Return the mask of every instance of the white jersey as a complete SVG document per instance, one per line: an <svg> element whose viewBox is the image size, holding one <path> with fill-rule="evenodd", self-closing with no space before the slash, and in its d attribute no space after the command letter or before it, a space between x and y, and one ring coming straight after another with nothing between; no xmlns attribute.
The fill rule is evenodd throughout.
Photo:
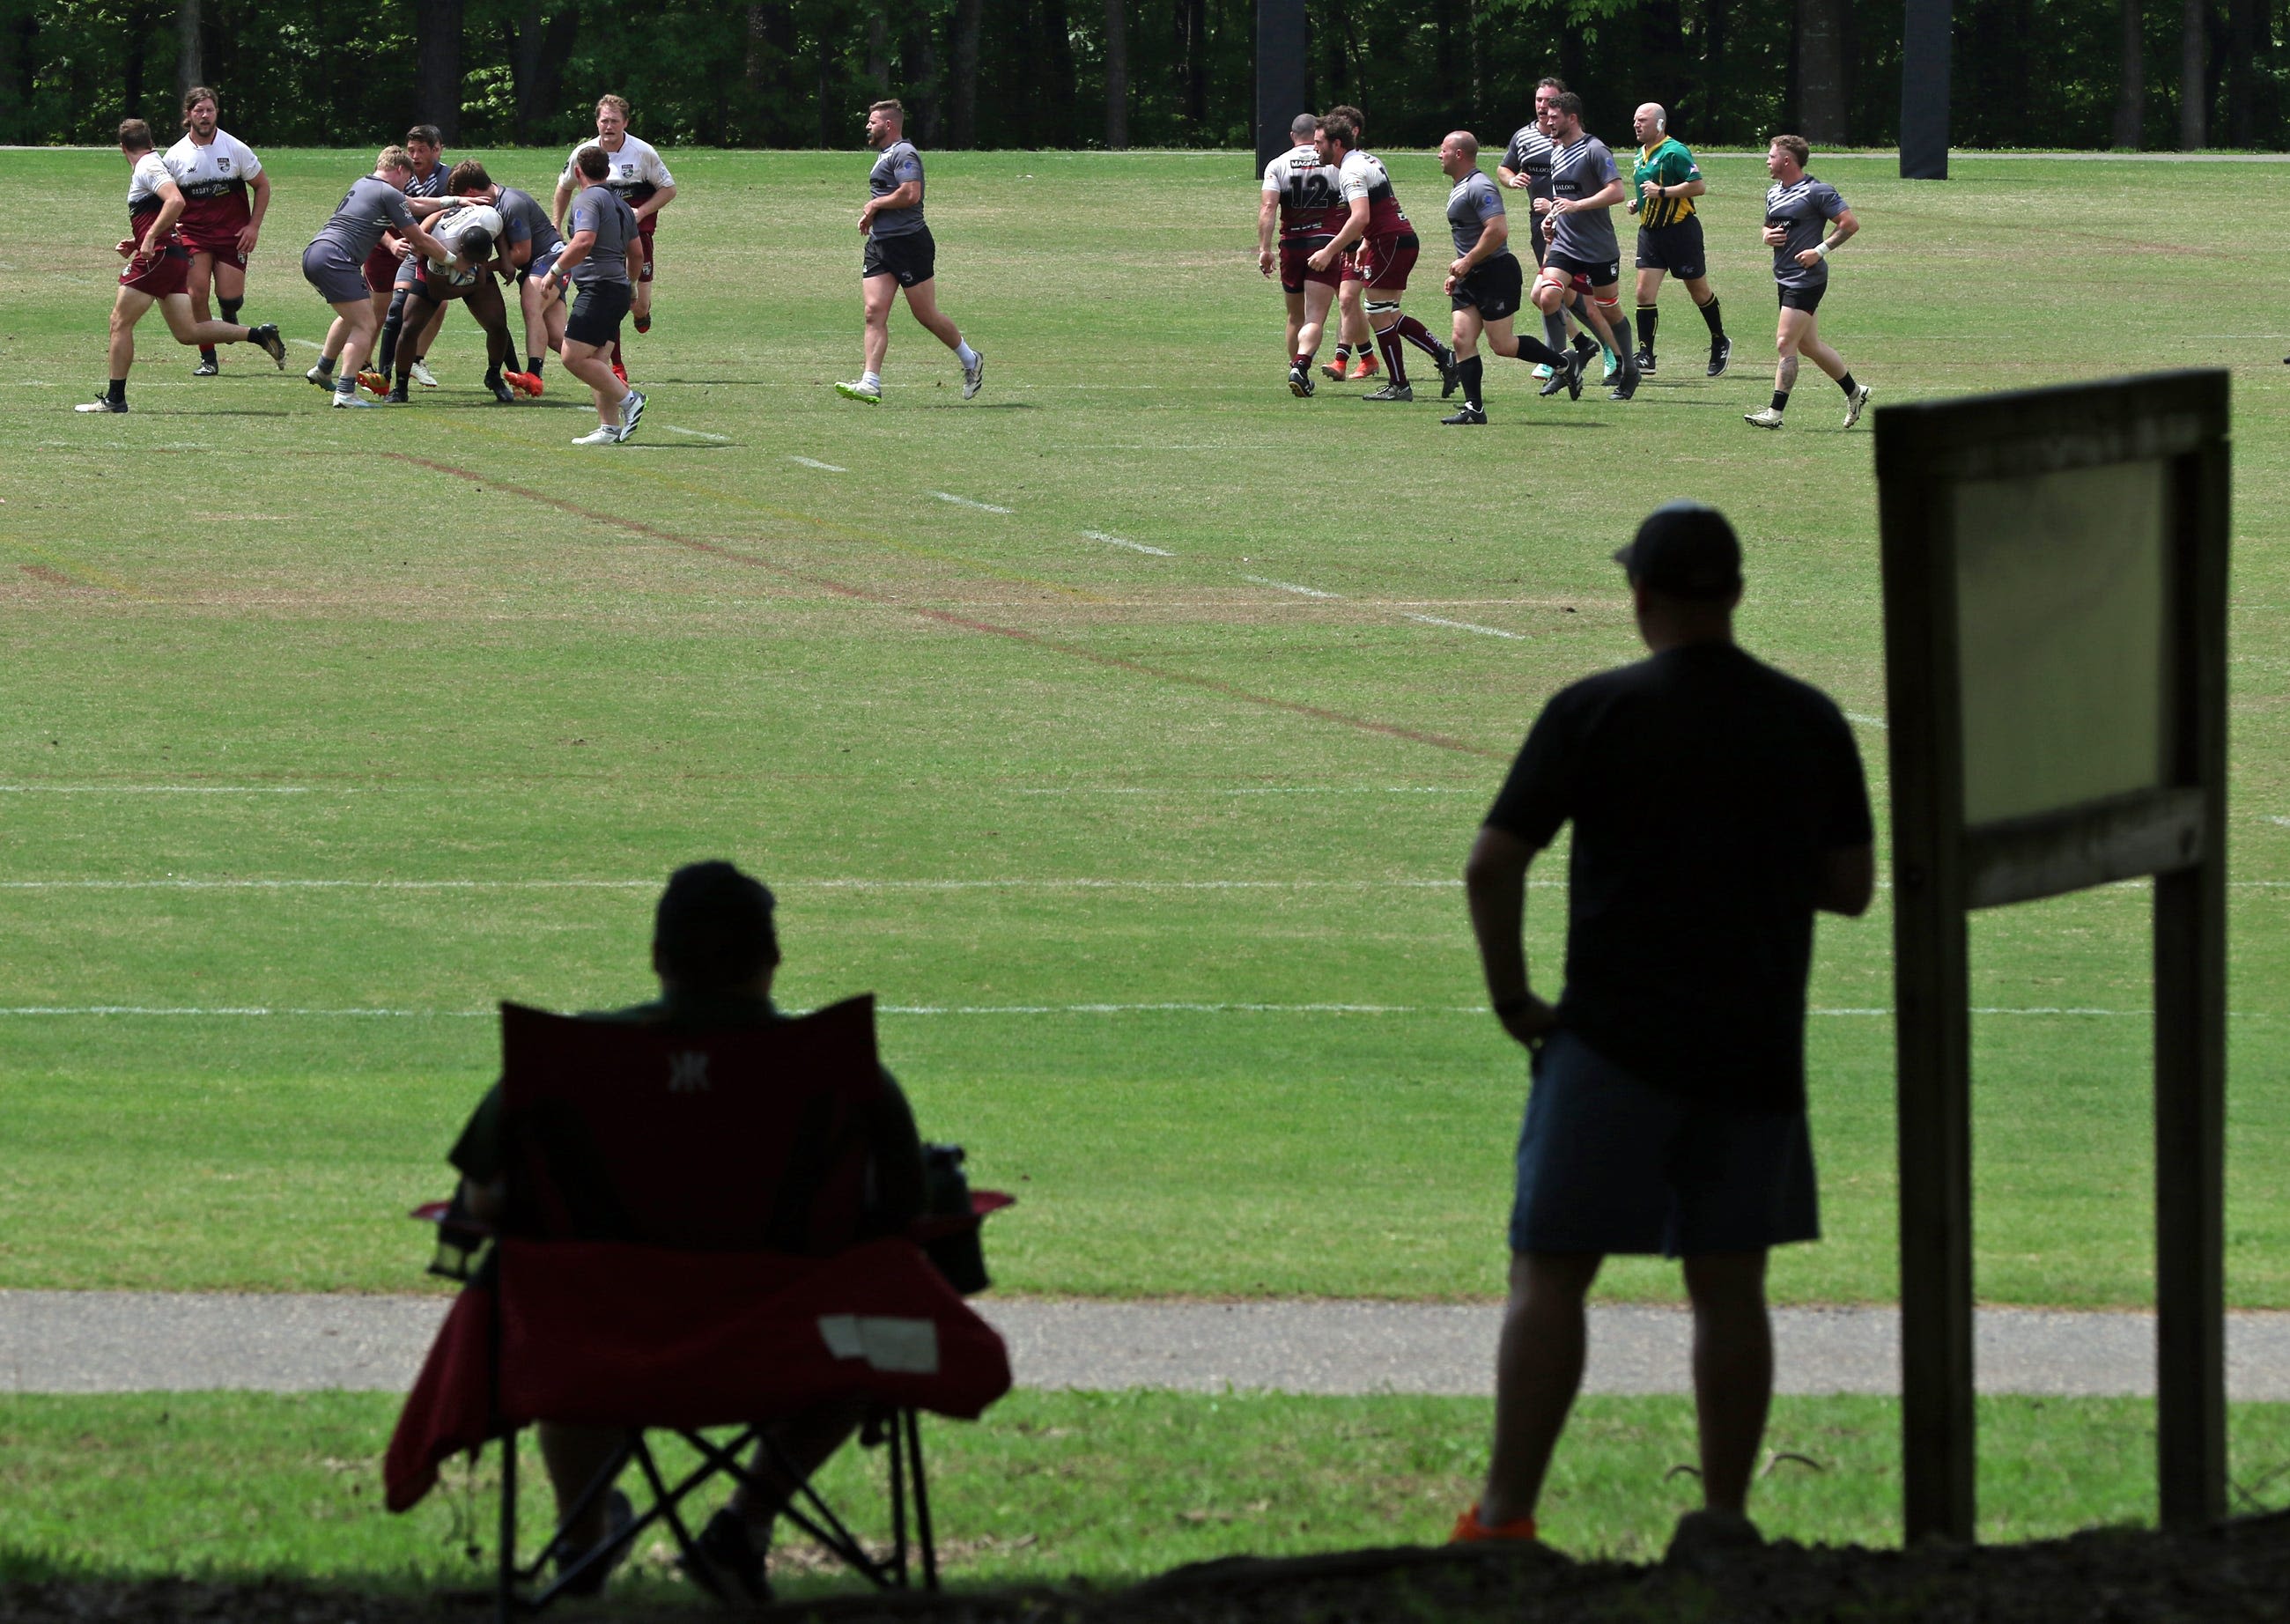
<svg viewBox="0 0 2290 1624"><path fill-rule="evenodd" d="M645 201L660 190L676 184L656 149L641 139L624 134L620 149L605 153L611 168L599 183L634 206ZM578 172L577 153L585 147L602 145L592 138L575 148L564 172L563 181L576 193L591 183Z"/></svg>
<svg viewBox="0 0 2290 1624"><path fill-rule="evenodd" d="M490 260L502 249L505 227L501 213L491 204L471 204L434 218L428 228L431 236L447 247L457 247L463 234L473 228L488 232L495 245L484 257ZM451 259L431 259L428 262L434 277L460 285L472 284L483 273L482 268L467 271L456 270Z"/></svg>
<svg viewBox="0 0 2290 1624"><path fill-rule="evenodd" d="M173 172L156 150L144 152L136 159L132 172L128 195L128 204L131 220L140 222L146 215L156 213L164 206L161 187L179 184Z"/></svg>
<svg viewBox="0 0 2290 1624"><path fill-rule="evenodd" d="M245 184L262 172L260 161L251 148L226 132L218 130L212 142L202 145L187 133L165 152L164 162L188 198L212 197Z"/></svg>
<svg viewBox="0 0 2290 1624"><path fill-rule="evenodd" d="M1293 239L1309 236L1324 239L1341 224L1338 169L1322 161L1314 145L1303 143L1269 162L1263 172L1261 193L1278 198L1280 228L1284 237Z"/></svg>
<svg viewBox="0 0 2290 1624"><path fill-rule="evenodd" d="M1340 194L1346 205L1363 197L1370 203L1371 212L1367 230L1370 235L1385 235L1409 230L1409 222L1397 200L1389 172L1379 158L1365 151L1355 150L1346 154L1340 167Z"/></svg>

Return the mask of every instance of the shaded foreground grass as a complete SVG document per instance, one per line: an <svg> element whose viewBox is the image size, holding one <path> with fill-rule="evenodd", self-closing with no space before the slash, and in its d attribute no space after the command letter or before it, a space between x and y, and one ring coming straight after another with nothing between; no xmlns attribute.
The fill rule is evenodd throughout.
<svg viewBox="0 0 2290 1624"><path fill-rule="evenodd" d="M1489 1407L1481 1400L1412 1398L1015 1393L978 1425L931 1427L933 1490L949 1580L957 1585L1134 1580L1188 1563L1239 1555L1284 1556L1440 1540L1482 1468ZM13 1396L0 1402L0 1578L285 1578L397 1589L482 1583L492 1537L492 1457L471 1472L454 1465L440 1490L409 1516L382 1512L377 1467L396 1402L379 1395L247 1396ZM2052 1537L2090 1524L2145 1523L2152 1507L2152 1407L2139 1401L1983 1400L1982 1539L2001 1541ZM1670 1469L1693 1458L1690 1402L1680 1398L1586 1398L1560 1451L1544 1513L1548 1538L1572 1555L1643 1562L1659 1556L1676 1516L1693 1503L1693 1480ZM1756 1513L1769 1533L1805 1543L1888 1545L1898 1540L1897 1407L1886 1399L1789 1397L1777 1402L1769 1445L1819 1465L1780 1460L1758 1487ZM2290 1498L2290 1405L2240 1405L2233 1412L2234 1476L2250 1492L2238 1510ZM851 1588L798 1548L775 1556L782 1591L828 1595ZM686 1596L662 1540L649 1542L626 1584L636 1596ZM848 1451L834 1474L847 1490L879 1463ZM527 1526L538 1529L544 1507L535 1496Z"/></svg>

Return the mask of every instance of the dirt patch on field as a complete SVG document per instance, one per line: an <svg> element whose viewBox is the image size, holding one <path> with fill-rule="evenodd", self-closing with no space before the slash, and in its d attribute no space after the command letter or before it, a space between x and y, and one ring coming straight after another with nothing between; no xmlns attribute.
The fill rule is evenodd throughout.
<svg viewBox="0 0 2290 1624"><path fill-rule="evenodd" d="M2290 1599L2290 1514L2277 1514L2196 1537L2102 1530L2057 1541L1977 1548L1934 1546L1907 1553L1778 1545L1653 1567L1572 1561L1549 1550L1400 1548L1275 1560L1234 1559L1188 1567L1124 1590L1069 1588L972 1592L941 1597L850 1596L736 1616L837 1624L885 1620L937 1624L1375 1624L1498 1620L1512 1624L1621 1624L1658 1620L1686 1624L1781 1624L1781 1620L1854 1620L1857 1624L2274 1624ZM0 1585L0 1624L100 1620L131 1624L208 1618L245 1624L467 1624L490 1615L489 1598L479 1592L380 1595L292 1584L78 1580ZM567 1609L567 1619L655 1621L734 1615L688 1606L616 1606L606 1601Z"/></svg>

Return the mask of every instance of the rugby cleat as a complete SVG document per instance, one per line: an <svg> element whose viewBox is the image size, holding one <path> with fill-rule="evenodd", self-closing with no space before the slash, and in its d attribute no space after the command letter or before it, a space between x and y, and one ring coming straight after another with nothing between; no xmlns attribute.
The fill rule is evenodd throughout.
<svg viewBox="0 0 2290 1624"><path fill-rule="evenodd" d="M1549 397L1568 390L1570 387L1570 372L1573 369L1554 369L1544 367L1539 369L1546 374L1544 383L1538 392L1539 397Z"/></svg>
<svg viewBox="0 0 2290 1624"><path fill-rule="evenodd" d="M652 326L652 319L649 311L633 316L632 320L634 330L639 335L649 333Z"/></svg>
<svg viewBox="0 0 2290 1624"><path fill-rule="evenodd" d="M409 365L408 373L413 382L425 388L436 388L439 387L438 381L421 359L416 359Z"/></svg>
<svg viewBox="0 0 2290 1624"><path fill-rule="evenodd" d="M316 387L330 390L333 388L335 380L334 372L331 366L314 365L304 373L306 381Z"/></svg>
<svg viewBox="0 0 2290 1624"><path fill-rule="evenodd" d="M964 381L963 397L965 401L973 398L982 388L983 377L983 354L973 351L973 362L963 368Z"/></svg>
<svg viewBox="0 0 2290 1624"><path fill-rule="evenodd" d="M1537 380L1547 381L1554 376L1554 370L1549 364L1539 364L1532 369L1532 374Z"/></svg>
<svg viewBox="0 0 2290 1624"><path fill-rule="evenodd" d="M212 356L203 356L197 364L194 367L192 375L196 377L211 377L220 375L219 361Z"/></svg>
<svg viewBox="0 0 2290 1624"><path fill-rule="evenodd" d="M1450 1536L1450 1544L1489 1542L1539 1542L1539 1532L1535 1520L1532 1515L1492 1526L1481 1522L1478 1504L1475 1503L1459 1516Z"/></svg>
<svg viewBox="0 0 2290 1624"><path fill-rule="evenodd" d="M354 393L346 393L337 390L332 396L332 405L337 409L379 409L385 404L380 401L363 399Z"/></svg>
<svg viewBox="0 0 2290 1624"><path fill-rule="evenodd" d="M1601 345L1599 348L1603 360L1602 382L1610 385L1616 383L1623 372L1622 362L1614 351Z"/></svg>
<svg viewBox="0 0 2290 1624"><path fill-rule="evenodd" d="M1443 344L1437 352L1436 360L1441 374L1442 382L1441 397L1445 399L1451 397L1461 387L1460 364L1454 351Z"/></svg>
<svg viewBox="0 0 2290 1624"><path fill-rule="evenodd" d="M1309 372L1304 367L1293 365L1287 374L1287 383L1293 396L1301 398L1309 398L1314 395L1316 387Z"/></svg>
<svg viewBox="0 0 2290 1624"><path fill-rule="evenodd" d="M1776 431L1782 427L1785 420L1782 412L1769 405L1755 412L1744 414L1744 421L1753 426Z"/></svg>
<svg viewBox="0 0 2290 1624"><path fill-rule="evenodd" d="M278 370L283 371L286 356L286 347L276 324L264 324L250 329L249 340L270 356Z"/></svg>
<svg viewBox="0 0 2290 1624"><path fill-rule="evenodd" d="M1654 375L1657 370L1656 357L1642 345L1633 356L1633 364L1638 372L1648 376Z"/></svg>
<svg viewBox="0 0 2290 1624"><path fill-rule="evenodd" d="M1564 386L1571 401L1580 402L1584 384L1584 375L1589 361L1589 354L1582 349L1577 348L1573 351L1569 365L1564 376Z"/></svg>
<svg viewBox="0 0 2290 1624"><path fill-rule="evenodd" d="M484 386L491 393L498 404L516 404L519 397L516 392L503 379L497 377L489 377L484 380Z"/></svg>
<svg viewBox="0 0 2290 1624"><path fill-rule="evenodd" d="M107 395L88 402L79 403L73 408L77 413L125 413L130 409L124 400L114 402Z"/></svg>
<svg viewBox="0 0 2290 1624"><path fill-rule="evenodd" d="M619 438L623 441L631 437L638 424L646 404L646 397L642 392L632 389L623 397L619 408L620 422Z"/></svg>
<svg viewBox="0 0 2290 1624"><path fill-rule="evenodd" d="M621 433L618 427L601 425L588 435L574 439L572 444L577 446L609 445L618 444L621 437Z"/></svg>
<svg viewBox="0 0 2290 1624"><path fill-rule="evenodd" d="M1319 369L1322 375L1332 381L1344 381L1348 376L1346 358L1341 357L1330 363L1322 364ZM2290 357L2286 357L2286 364L2290 364Z"/></svg>
<svg viewBox="0 0 2290 1624"><path fill-rule="evenodd" d="M506 369L502 375L506 382L519 394L529 398L539 398L544 392L543 380L537 374Z"/></svg>
<svg viewBox="0 0 2290 1624"><path fill-rule="evenodd" d="M1405 383L1387 382L1384 386L1360 397L1365 401L1384 403L1411 403L1413 399L1412 386Z"/></svg>
<svg viewBox="0 0 2290 1624"><path fill-rule="evenodd" d="M409 394L404 382L393 385L386 397L387 404L409 404Z"/></svg>
<svg viewBox="0 0 2290 1624"><path fill-rule="evenodd" d="M1452 426L1485 425L1488 420L1485 411L1479 406L1467 402L1453 413L1440 420L1443 424Z"/></svg>
<svg viewBox="0 0 2290 1624"><path fill-rule="evenodd" d="M1843 427L1849 429L1856 425L1872 394L1872 390L1866 385L1856 387L1848 398Z"/></svg>
<svg viewBox="0 0 2290 1624"><path fill-rule="evenodd" d="M834 386L838 396L874 406L880 404L881 396L879 389L871 389L858 381L845 382L839 381Z"/></svg>
<svg viewBox="0 0 2290 1624"><path fill-rule="evenodd" d="M357 384L376 396L386 396L390 391L391 386L388 378L380 372L368 369L360 371L356 376Z"/></svg>
<svg viewBox="0 0 2290 1624"><path fill-rule="evenodd" d="M1641 373L1637 368L1623 372L1618 382L1609 391L1607 399L1616 402L1627 402L1632 399L1639 384Z"/></svg>
<svg viewBox="0 0 2290 1624"><path fill-rule="evenodd" d="M1351 380L1356 381L1376 376L1381 370L1381 364L1376 355L1371 351L1357 355L1355 369L1350 375Z"/></svg>
<svg viewBox="0 0 2290 1624"><path fill-rule="evenodd" d="M1732 343L1729 338L1720 337L1712 342L1706 376L1712 379L1722 376L1729 365Z"/></svg>

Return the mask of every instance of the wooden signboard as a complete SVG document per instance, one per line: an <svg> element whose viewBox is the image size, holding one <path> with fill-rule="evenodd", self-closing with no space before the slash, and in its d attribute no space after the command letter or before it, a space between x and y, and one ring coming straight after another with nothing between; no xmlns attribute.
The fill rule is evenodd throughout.
<svg viewBox="0 0 2290 1624"><path fill-rule="evenodd" d="M2162 1519L2178 1528L2214 1522L2224 1512L2223 1183L2228 374L2207 370L1888 407L1875 414L1881 514L1894 881L1905 1503L1907 1534L1971 1540L1975 1531L1967 912L2152 875L2159 1460Z"/></svg>

